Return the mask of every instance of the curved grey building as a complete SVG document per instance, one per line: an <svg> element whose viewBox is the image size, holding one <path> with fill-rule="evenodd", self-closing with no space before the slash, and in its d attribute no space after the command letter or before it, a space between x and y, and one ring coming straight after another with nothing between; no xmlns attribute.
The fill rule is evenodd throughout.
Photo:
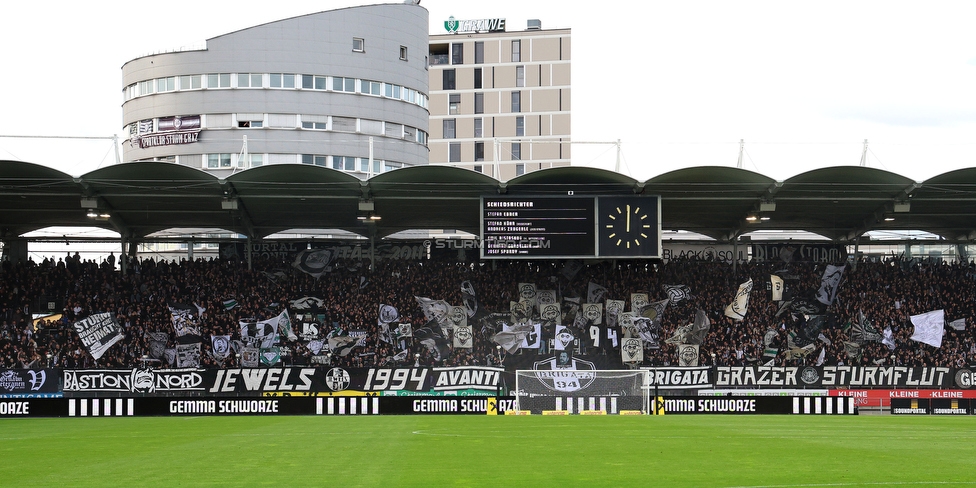
<svg viewBox="0 0 976 488"><path fill-rule="evenodd" d="M134 59L123 65L123 121L126 137L123 146L123 161L166 161L210 171L219 176L261 165L303 163L333 168L363 177L393 169L428 164L428 11L418 5L404 3L363 6L315 13L260 25L208 39L205 49L155 54Z"/></svg>

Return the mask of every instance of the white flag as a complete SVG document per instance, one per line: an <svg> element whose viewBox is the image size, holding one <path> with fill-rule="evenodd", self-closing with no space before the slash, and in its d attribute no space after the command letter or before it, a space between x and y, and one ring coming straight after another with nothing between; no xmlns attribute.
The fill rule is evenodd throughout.
<svg viewBox="0 0 976 488"><path fill-rule="evenodd" d="M782 301L784 284L784 280L780 277L776 275L770 275L771 286L772 300L775 301Z"/></svg>
<svg viewBox="0 0 976 488"><path fill-rule="evenodd" d="M752 279L740 285L735 297L725 311L726 316L738 321L742 321L747 311L749 298L753 285Z"/></svg>
<svg viewBox="0 0 976 488"><path fill-rule="evenodd" d="M829 306L833 303L836 297L843 273L845 269L846 265L839 266L827 265L822 278L821 286L816 295L816 300L819 302Z"/></svg>
<svg viewBox="0 0 976 488"><path fill-rule="evenodd" d="M949 322L949 326L953 328L954 330L961 331L966 329L966 319L962 318Z"/></svg>
<svg viewBox="0 0 976 488"><path fill-rule="evenodd" d="M930 345L937 348L941 347L945 324L944 315L944 310L938 310L909 317L915 329L910 339Z"/></svg>

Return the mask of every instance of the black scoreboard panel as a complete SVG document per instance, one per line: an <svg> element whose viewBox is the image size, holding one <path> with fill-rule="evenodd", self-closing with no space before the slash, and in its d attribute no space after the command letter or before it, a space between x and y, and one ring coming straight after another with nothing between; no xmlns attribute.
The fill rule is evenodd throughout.
<svg viewBox="0 0 976 488"><path fill-rule="evenodd" d="M595 223L595 200L591 197L546 197L533 196L521 198L486 197L482 199L481 232L481 257L486 258L560 258L593 257L596 251L593 232Z"/></svg>
<svg viewBox="0 0 976 488"><path fill-rule="evenodd" d="M605 257L624 258L661 258L660 198L656 196L526 196L522 197L483 197L481 209L481 258L544 258L548 259Z"/></svg>

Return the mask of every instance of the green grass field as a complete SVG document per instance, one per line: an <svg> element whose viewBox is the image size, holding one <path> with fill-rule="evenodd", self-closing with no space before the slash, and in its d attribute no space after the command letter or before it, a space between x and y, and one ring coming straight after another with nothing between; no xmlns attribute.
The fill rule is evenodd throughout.
<svg viewBox="0 0 976 488"><path fill-rule="evenodd" d="M0 486L389 486L559 486L831 487L842 486L976 486L976 419L971 417L813 416L670 416L659 417L583 416L558 417L352 416L15 419L0 421Z"/></svg>

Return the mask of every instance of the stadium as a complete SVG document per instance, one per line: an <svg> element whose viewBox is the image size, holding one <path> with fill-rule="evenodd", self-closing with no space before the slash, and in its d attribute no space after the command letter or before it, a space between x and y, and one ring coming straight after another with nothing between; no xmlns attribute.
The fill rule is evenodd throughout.
<svg viewBox="0 0 976 488"><path fill-rule="evenodd" d="M615 172L575 166L540 170L503 181L466 169L417 164L362 178L339 169L303 164L264 165L217 175L187 165L154 160L119 164L76 176L30 162L0 161L0 198L3 259L0 265L0 421L4 459L0 477L11 486L191 485L464 486L621 486L643 484L743 487L973 485L970 417L976 414L974 317L976 268L972 260L974 167L917 181L891 172L858 166L828 167L780 181L741 168L691 167L640 181ZM43 228L88 226L116 231L120 253L98 262L75 253L34 261L29 233ZM214 253L175 259L140 252L141 244L212 243ZM877 232L925 232L932 242L880 243L870 235ZM191 228L222 229L220 236L163 238L159 231ZM343 237L281 236L296 229L341 231ZM429 229L451 229L452 233L410 236Z"/></svg>

